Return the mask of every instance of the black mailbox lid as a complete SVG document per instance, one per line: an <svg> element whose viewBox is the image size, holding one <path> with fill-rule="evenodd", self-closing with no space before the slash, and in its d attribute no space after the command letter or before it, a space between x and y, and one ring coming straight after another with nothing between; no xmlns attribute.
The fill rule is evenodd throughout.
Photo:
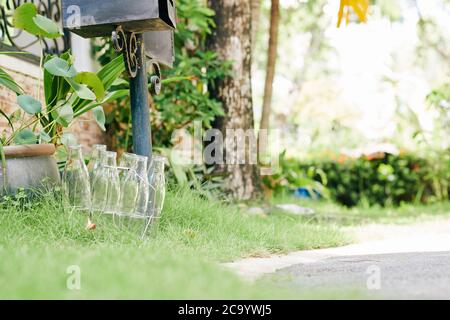
<svg viewBox="0 0 450 320"><path fill-rule="evenodd" d="M175 60L174 46L173 31L151 31L145 33L144 36L146 55L150 58L156 61L161 64L165 65L172 68Z"/></svg>
<svg viewBox="0 0 450 320"><path fill-rule="evenodd" d="M126 31L135 32L142 32L160 30L171 30L175 28L176 24L176 17L175 8L173 0L68 0L62 0L63 20L63 26L83 37L89 38L90 37L109 36L116 26L121 25Z"/></svg>

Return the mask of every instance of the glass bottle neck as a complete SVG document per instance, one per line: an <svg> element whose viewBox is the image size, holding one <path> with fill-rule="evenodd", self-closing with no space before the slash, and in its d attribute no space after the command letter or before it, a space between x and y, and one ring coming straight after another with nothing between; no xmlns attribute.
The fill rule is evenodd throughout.
<svg viewBox="0 0 450 320"><path fill-rule="evenodd" d="M147 162L148 158L146 157L140 156L136 156L137 162L136 166L136 170L139 175L145 175L145 174L147 171Z"/></svg>
<svg viewBox="0 0 450 320"><path fill-rule="evenodd" d="M103 163L108 166L112 167L116 167L117 165L117 154L114 152L105 152L104 155L104 161Z"/></svg>
<svg viewBox="0 0 450 320"><path fill-rule="evenodd" d="M152 163L150 169L150 174L155 173L162 173L164 172L165 162L163 158L159 157L155 157L152 159Z"/></svg>
<svg viewBox="0 0 450 320"><path fill-rule="evenodd" d="M121 166L126 168L135 170L137 165L137 161L136 157L133 154L125 153L122 155L121 162Z"/></svg>
<svg viewBox="0 0 450 320"><path fill-rule="evenodd" d="M69 148L69 159L73 161L78 160L82 161L83 159L82 150L81 146L72 146L70 147Z"/></svg>
<svg viewBox="0 0 450 320"><path fill-rule="evenodd" d="M106 152L107 149L105 145L94 145L93 148L92 153L92 157L93 159L97 159L100 158L102 152Z"/></svg>

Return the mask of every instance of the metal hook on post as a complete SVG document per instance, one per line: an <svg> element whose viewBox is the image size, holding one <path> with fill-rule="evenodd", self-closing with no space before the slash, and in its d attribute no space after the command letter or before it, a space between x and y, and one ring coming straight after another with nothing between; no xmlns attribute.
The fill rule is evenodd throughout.
<svg viewBox="0 0 450 320"><path fill-rule="evenodd" d="M159 65L156 61L154 61L154 60L150 62L152 63L155 73L156 74L150 77L151 89L151 93L154 95L159 95L161 91L162 86L161 81L162 76L161 73L161 69Z"/></svg>
<svg viewBox="0 0 450 320"><path fill-rule="evenodd" d="M143 40L139 37L133 32L126 33L121 26L117 26L115 30L112 33L112 40L114 49L118 52L123 52L124 55L126 68L128 73L131 78L135 78L138 71L144 64L145 55L140 55L138 52L143 45Z"/></svg>

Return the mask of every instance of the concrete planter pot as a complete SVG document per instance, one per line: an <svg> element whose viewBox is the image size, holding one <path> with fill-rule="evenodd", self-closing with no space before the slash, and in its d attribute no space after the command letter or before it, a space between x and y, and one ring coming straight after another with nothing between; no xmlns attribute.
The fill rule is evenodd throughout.
<svg viewBox="0 0 450 320"><path fill-rule="evenodd" d="M55 146L51 144L42 144L38 145L25 145L4 147L4 151L6 158L6 171L3 167L0 160L0 193L15 194L18 189L33 190L41 190L60 183L60 176L57 165L56 159L54 158Z"/></svg>

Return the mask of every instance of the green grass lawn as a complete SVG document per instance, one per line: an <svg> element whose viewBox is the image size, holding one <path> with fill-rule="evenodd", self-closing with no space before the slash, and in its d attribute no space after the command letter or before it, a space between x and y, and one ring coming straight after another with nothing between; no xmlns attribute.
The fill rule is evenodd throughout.
<svg viewBox="0 0 450 320"><path fill-rule="evenodd" d="M314 207L317 213L314 218L303 218L275 211L265 216L248 215L240 207L202 199L191 191L170 191L167 197L163 216L157 231L144 241L140 240L133 228L120 226L108 216L96 217L97 231L85 230L86 218L83 214L65 210L61 202L49 194L32 203L11 199L0 205L0 298L59 299L111 298L164 299L209 299L316 298L333 297L333 293L316 295L307 292L303 297L273 285L268 281L260 281L255 284L245 283L229 271L220 266L221 262L252 256L264 256L269 254L342 245L351 242L339 229L340 225L377 221L394 221L450 213L449 203L424 207L410 206L394 209L368 208L347 209L328 202L299 202L304 205ZM81 272L81 290L68 290L66 284L70 276L67 272L71 266L78 266ZM289 203L293 199L278 199L275 201Z"/></svg>
<svg viewBox="0 0 450 320"><path fill-rule="evenodd" d="M157 232L144 241L140 240L131 228L119 227L108 217L96 218L97 230L89 231L84 229L86 218L81 213L65 211L61 202L51 196L44 196L40 201L24 205L11 200L0 207L0 298L28 298L32 299L51 298L100 298L128 298L195 299L232 298L245 299L298 297L283 289L271 287L269 283L248 284L243 282L230 272L222 268L218 263L248 256L258 256L295 250L327 247L345 244L348 240L337 227L315 222L310 222L288 215L250 216L243 213L235 206L204 200L189 191L168 192L164 213ZM67 273L69 266L79 266L81 273L81 290L67 290L66 282L71 275Z"/></svg>

